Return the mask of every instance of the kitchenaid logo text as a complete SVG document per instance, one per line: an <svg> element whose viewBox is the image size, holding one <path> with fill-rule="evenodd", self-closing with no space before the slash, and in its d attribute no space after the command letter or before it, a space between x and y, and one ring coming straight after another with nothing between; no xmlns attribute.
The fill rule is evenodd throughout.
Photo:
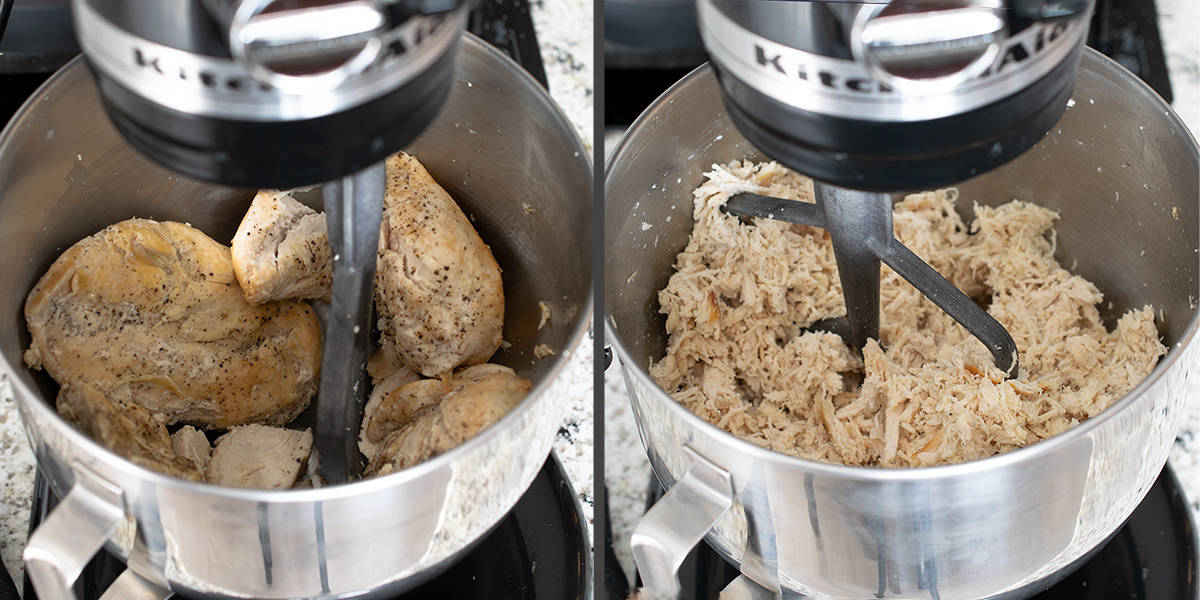
<svg viewBox="0 0 1200 600"><path fill-rule="evenodd" d="M133 48L133 63L144 70L142 72L153 72L159 75L173 77L182 82L191 82L206 89L220 89L233 92L254 90L263 91L271 91L271 87L256 80L247 74L229 69L209 69L189 62L173 62L171 56L157 55L141 48Z"/></svg>
<svg viewBox="0 0 1200 600"><path fill-rule="evenodd" d="M156 53L153 48L133 47L132 52L133 64L144 72L177 79L181 82L190 82L201 88L231 92L271 92L273 87L255 79L231 60L187 54L186 60L179 60L180 53L174 49L165 53ZM389 33L383 40L384 48L380 57L368 71L393 66L398 62L405 60L426 42L432 39L447 26L450 20L442 17L415 17Z"/></svg>
<svg viewBox="0 0 1200 600"><path fill-rule="evenodd" d="M884 94L892 92L892 88L876 80L860 64L847 60L839 60L798 51L779 51L766 48L760 43L754 42L754 63L768 72L816 85L829 90L863 94ZM978 77L978 81L1006 72L1039 56L1061 39L1067 30L1066 24L1035 24L1006 41L1005 49L993 64Z"/></svg>
<svg viewBox="0 0 1200 600"><path fill-rule="evenodd" d="M421 45L425 41L431 39L448 23L450 19L440 18L417 18L412 19L416 22L411 25L398 29L394 39L387 43L385 54L381 63L387 62L389 59L402 56Z"/></svg>

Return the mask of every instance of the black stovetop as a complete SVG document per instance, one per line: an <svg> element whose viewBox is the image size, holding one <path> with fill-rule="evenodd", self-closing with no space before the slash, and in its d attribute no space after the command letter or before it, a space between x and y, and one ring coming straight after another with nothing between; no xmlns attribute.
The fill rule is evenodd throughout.
<svg viewBox="0 0 1200 600"><path fill-rule="evenodd" d="M1050 588L1029 598L1029 600L1195 600L1200 597L1200 584L1197 580L1199 559L1196 532L1189 505L1176 478L1170 468L1165 468L1145 498L1121 528L1085 562ZM684 591L683 600L716 600L720 591L739 574L737 568L723 559L706 544L702 544L688 556L680 570L680 580ZM608 577L608 599L623 600L629 593L621 574ZM649 506L663 493L655 480L651 484Z"/></svg>

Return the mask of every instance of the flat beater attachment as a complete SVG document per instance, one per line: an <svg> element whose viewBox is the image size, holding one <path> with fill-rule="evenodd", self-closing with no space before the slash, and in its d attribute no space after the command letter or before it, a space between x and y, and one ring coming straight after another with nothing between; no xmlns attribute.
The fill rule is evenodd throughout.
<svg viewBox="0 0 1200 600"><path fill-rule="evenodd" d="M320 460L320 471L327 484L343 483L359 475L362 467L357 441L367 387L364 375L373 318L373 292L385 186L385 168L383 162L323 186L324 202L333 262L333 283L331 300L323 335L324 346L316 406L315 444Z"/></svg>
<svg viewBox="0 0 1200 600"><path fill-rule="evenodd" d="M838 323L814 324L816 329L830 329L846 338L852 347L860 351L869 338L879 338L880 298L880 263L886 264L977 338L990 350L997 366L1013 378L1018 372L1017 349L1012 337L1000 323L894 237L891 199L887 194L850 190L815 182L815 204L745 193L733 195L723 208L724 212L744 217L765 218L825 229L831 237L847 311L848 329Z"/></svg>

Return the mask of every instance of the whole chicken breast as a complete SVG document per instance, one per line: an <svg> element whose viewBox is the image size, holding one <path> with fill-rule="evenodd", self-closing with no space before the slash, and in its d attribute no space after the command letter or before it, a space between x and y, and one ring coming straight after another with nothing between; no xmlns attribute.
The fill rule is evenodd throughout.
<svg viewBox="0 0 1200 600"><path fill-rule="evenodd" d="M289 192L263 189L256 194L231 243L233 269L247 301L256 305L270 301L286 299L329 299L332 285L332 261L325 216L293 198Z"/></svg>
<svg viewBox="0 0 1200 600"><path fill-rule="evenodd" d="M387 183L376 278L375 299L383 345L392 345L401 362L414 371L431 378L458 367L486 362L502 343L504 300L500 269L490 250L453 199L414 157L399 153L386 159Z"/></svg>
<svg viewBox="0 0 1200 600"><path fill-rule="evenodd" d="M316 315L305 302L277 302L255 307L247 303L233 273L229 249L188 225L133 218L111 226L73 245L55 261L27 298L25 314L32 341L25 357L28 366L45 369L60 385L88 384L105 395L125 386L133 402L149 410L165 424L184 422L207 428L223 428L254 422L281 424L291 420L308 405L316 389L321 355L321 333Z"/></svg>

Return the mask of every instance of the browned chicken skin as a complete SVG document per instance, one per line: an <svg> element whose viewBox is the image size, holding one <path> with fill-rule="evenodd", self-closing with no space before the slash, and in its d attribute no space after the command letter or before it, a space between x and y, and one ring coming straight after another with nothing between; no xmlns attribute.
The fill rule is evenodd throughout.
<svg viewBox="0 0 1200 600"><path fill-rule="evenodd" d="M248 305L234 277L229 249L188 225L133 218L111 226L69 248L53 264L27 298L25 313L32 341L25 360L33 368L44 368L60 385L87 384L106 395L126 387L133 402L149 410L164 423L186 422L211 429L255 422L281 424L290 421L307 406L316 389L321 353L320 327L312 308L301 302L276 302L257 307Z"/></svg>

